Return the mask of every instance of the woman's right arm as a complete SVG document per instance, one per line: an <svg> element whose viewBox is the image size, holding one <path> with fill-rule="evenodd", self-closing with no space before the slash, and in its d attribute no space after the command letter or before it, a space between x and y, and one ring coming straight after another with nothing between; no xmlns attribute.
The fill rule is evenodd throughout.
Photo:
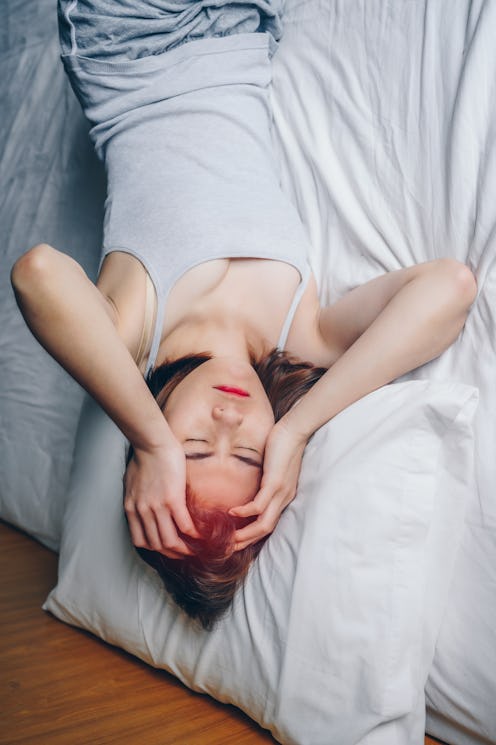
<svg viewBox="0 0 496 745"><path fill-rule="evenodd" d="M11 277L18 304L28 326L38 341L98 402L132 444L135 451L135 465L126 476L126 508L133 542L172 555L186 552L186 546L177 535L174 523L185 533L196 533L185 503L185 472L184 455L132 357L114 325L115 312L109 302L87 276L81 266L70 257L45 244L40 244L23 255L13 267Z"/></svg>

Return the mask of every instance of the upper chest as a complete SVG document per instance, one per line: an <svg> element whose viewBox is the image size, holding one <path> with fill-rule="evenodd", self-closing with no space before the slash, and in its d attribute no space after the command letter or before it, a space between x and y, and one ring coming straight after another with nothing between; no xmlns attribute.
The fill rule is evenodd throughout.
<svg viewBox="0 0 496 745"><path fill-rule="evenodd" d="M262 338L268 347L275 347L301 281L300 275L296 268L285 262L257 259L218 259L203 263L190 269L176 281L167 298L160 331L159 357L168 355L167 350L173 347L186 325L210 319L234 319L251 330L251 334ZM133 256L120 252L113 252L104 260L97 284L99 288L115 305L118 315L118 330L135 360L139 348L149 344L156 319L157 303L153 292L153 314L146 313L147 274L142 264ZM318 364L324 364L323 358L325 354L318 331L319 304L315 280L312 275L294 313L285 348L292 354Z"/></svg>
<svg viewBox="0 0 496 745"><path fill-rule="evenodd" d="M287 323L289 330L285 338L284 349L295 356L320 365L328 365L328 354L319 331L320 306L316 283L312 273L304 283L298 270L289 263L262 259L231 259L210 261L189 271L177 282L168 299L158 359L185 354L191 351L183 342L183 335L198 324L199 334L191 336L197 343L202 343L201 329L205 327L205 319L210 319L221 328L224 323L231 323L247 332L247 338L254 341L251 349L269 351L279 345L282 332Z"/></svg>
<svg viewBox="0 0 496 745"><path fill-rule="evenodd" d="M277 333L300 283L300 273L290 264L269 260L243 259L224 259L208 261L187 271L175 284L168 297L165 309L162 337L167 338L182 323L230 315L264 332L272 339Z"/></svg>

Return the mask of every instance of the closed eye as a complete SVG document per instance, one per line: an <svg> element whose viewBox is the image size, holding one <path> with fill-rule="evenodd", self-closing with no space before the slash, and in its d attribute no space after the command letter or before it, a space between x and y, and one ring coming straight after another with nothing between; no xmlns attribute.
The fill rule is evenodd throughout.
<svg viewBox="0 0 496 745"><path fill-rule="evenodd" d="M259 462L251 458L235 454L232 456L243 462L256 467L260 469L262 468L262 464ZM256 452L258 451L253 451Z"/></svg>
<svg viewBox="0 0 496 745"><path fill-rule="evenodd" d="M262 464L255 460L251 458L235 454L231 456L237 459L237 460L246 464L253 467L260 469L262 468ZM211 457L215 454L211 452L203 453L186 453L185 456L187 460L203 460Z"/></svg>

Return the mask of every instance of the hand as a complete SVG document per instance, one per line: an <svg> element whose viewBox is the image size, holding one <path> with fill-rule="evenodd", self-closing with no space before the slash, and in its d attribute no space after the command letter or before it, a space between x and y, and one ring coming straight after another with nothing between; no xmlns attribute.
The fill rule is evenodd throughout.
<svg viewBox="0 0 496 745"><path fill-rule="evenodd" d="M192 553L178 534L178 530L193 537L199 537L186 505L185 489L186 481L186 462L182 446L172 437L166 445L149 450L136 448L127 468L124 479L125 494L124 505L132 540L135 546L157 551L171 558L181 558Z"/></svg>
<svg viewBox="0 0 496 745"><path fill-rule="evenodd" d="M269 435L265 449L263 475L260 489L254 499L248 503L230 510L229 514L240 517L258 516L256 520L245 527L235 531L235 550L240 550L268 535L274 530L282 512L295 496L306 440L298 437L287 423L283 417L272 429Z"/></svg>

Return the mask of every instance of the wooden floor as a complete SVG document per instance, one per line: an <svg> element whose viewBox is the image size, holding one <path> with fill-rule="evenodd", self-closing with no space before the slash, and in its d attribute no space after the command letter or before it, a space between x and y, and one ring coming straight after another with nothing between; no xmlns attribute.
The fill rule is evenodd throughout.
<svg viewBox="0 0 496 745"><path fill-rule="evenodd" d="M87 633L65 625L43 611L40 606L56 580L56 555L23 534L0 522L0 740L1 745L135 745L274 745L275 740L238 710L192 692L167 673L153 669L124 652L108 645ZM426 737L425 744L434 745L437 741Z"/></svg>

